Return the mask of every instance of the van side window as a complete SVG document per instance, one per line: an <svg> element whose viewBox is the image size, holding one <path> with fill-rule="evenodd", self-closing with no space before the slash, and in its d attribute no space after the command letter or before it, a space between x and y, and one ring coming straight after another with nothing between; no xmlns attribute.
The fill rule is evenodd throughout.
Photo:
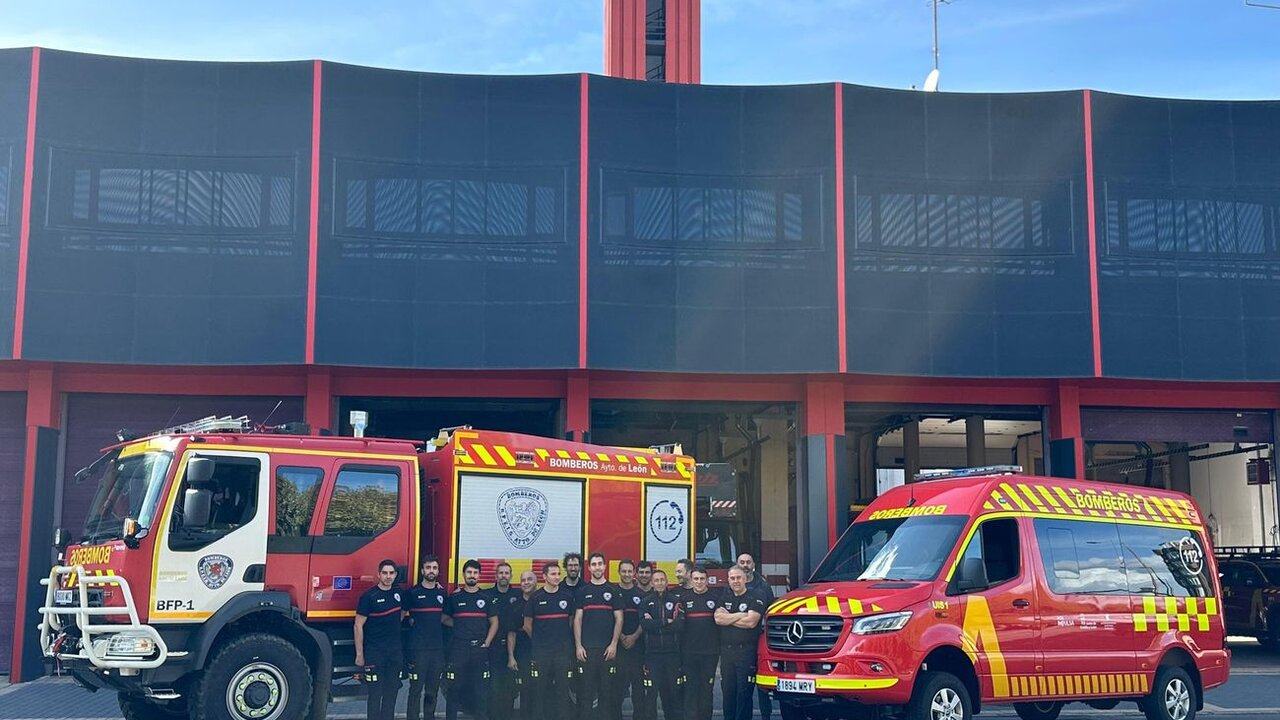
<svg viewBox="0 0 1280 720"><path fill-rule="evenodd" d="M349 467L341 468L338 473L326 515L324 534L328 536L361 537L373 537L392 527L398 518L400 474L393 468L369 467Z"/></svg>
<svg viewBox="0 0 1280 720"><path fill-rule="evenodd" d="M318 468L280 466L275 471L275 535L283 537L301 537L307 534L310 526L323 476L323 471Z"/></svg>
<svg viewBox="0 0 1280 720"><path fill-rule="evenodd" d="M188 551L202 548L228 535L253 520L257 513L259 483L261 463L255 458L216 456L213 474L207 487L199 492L208 493L208 516L199 519L186 517L181 499L176 505L169 535L169 548L176 551ZM185 477L179 489L178 499L184 498L189 487Z"/></svg>
<svg viewBox="0 0 1280 720"><path fill-rule="evenodd" d="M1118 524L1128 575L1128 587L1131 594L1183 597L1207 597L1213 594L1213 586L1203 545L1195 532L1188 529Z"/></svg>
<svg viewBox="0 0 1280 720"><path fill-rule="evenodd" d="M1050 589L1054 594L1128 594L1128 580L1120 549L1119 536L1115 525L1111 523L1052 519L1035 519L1034 526L1043 565Z"/></svg>
<svg viewBox="0 0 1280 720"><path fill-rule="evenodd" d="M1021 571L1020 544L1016 519L1011 518L1003 518L981 522L965 550L960 562L962 567L968 559L980 559L985 569L987 587L993 587L1019 576Z"/></svg>

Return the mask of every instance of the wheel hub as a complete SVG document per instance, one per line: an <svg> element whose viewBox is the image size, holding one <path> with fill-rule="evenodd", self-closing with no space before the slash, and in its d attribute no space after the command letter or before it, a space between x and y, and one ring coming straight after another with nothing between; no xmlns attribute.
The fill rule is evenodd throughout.
<svg viewBox="0 0 1280 720"><path fill-rule="evenodd" d="M276 720L283 712L288 700L288 685L283 672L271 663L257 662L244 667L234 674L227 688L226 701L227 708L232 717L238 720Z"/></svg>
<svg viewBox="0 0 1280 720"><path fill-rule="evenodd" d="M1174 720L1184 720L1189 716L1191 703L1189 687L1179 678L1175 678L1167 684L1164 693L1164 702L1168 715Z"/></svg>
<svg viewBox="0 0 1280 720"><path fill-rule="evenodd" d="M940 688L933 697L930 706L931 720L963 720L963 706L959 695L952 688Z"/></svg>

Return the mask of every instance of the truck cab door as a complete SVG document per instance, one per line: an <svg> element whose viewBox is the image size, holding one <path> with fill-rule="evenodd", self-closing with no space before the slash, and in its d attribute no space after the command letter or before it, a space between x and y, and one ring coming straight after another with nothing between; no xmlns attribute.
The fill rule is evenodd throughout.
<svg viewBox="0 0 1280 720"><path fill-rule="evenodd" d="M396 460L371 460L360 458L337 458L322 489L322 508L318 513L311 550L307 610L308 617L314 619L353 617L358 599L363 592L377 583L377 566L380 560L389 558L407 569L412 562L413 544L417 535L416 514L417 479L410 463ZM411 577L401 577L401 583L411 582Z"/></svg>
<svg viewBox="0 0 1280 720"><path fill-rule="evenodd" d="M192 622L208 618L238 593L264 589L270 509L270 457L264 453L202 448L186 450L179 469L181 480L174 486L165 535L158 540L152 584L149 618L153 622ZM186 473L196 457L213 463L212 477L193 486Z"/></svg>
<svg viewBox="0 0 1280 720"><path fill-rule="evenodd" d="M288 454L273 455L272 514L268 531L266 585L268 589L287 592L297 607L305 613L311 597L310 564L315 538L323 530L323 519L317 511L321 491L332 470L332 458L321 456L304 456Z"/></svg>

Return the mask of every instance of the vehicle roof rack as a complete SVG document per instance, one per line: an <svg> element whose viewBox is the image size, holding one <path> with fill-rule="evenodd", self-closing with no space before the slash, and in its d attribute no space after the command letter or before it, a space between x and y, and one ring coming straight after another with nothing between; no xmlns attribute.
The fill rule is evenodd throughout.
<svg viewBox="0 0 1280 720"><path fill-rule="evenodd" d="M224 417L210 416L197 420L164 429L154 434L159 435L194 434L222 432L227 433L248 433L252 428L252 424L248 416L243 415L239 417L223 416Z"/></svg>
<svg viewBox="0 0 1280 720"><path fill-rule="evenodd" d="M1020 474L1024 471L1021 465L992 465L950 470L921 472L914 475L914 480L919 481L982 476L1012 474Z"/></svg>

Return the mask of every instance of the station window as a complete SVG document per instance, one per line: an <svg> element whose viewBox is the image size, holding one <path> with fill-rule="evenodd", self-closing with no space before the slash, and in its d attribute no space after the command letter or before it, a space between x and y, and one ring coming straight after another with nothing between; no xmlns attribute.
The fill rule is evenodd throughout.
<svg viewBox="0 0 1280 720"><path fill-rule="evenodd" d="M275 477L275 535L283 537L298 537L305 536L309 530L324 472L318 468L298 467L277 467Z"/></svg>
<svg viewBox="0 0 1280 720"><path fill-rule="evenodd" d="M1106 186L1106 246L1108 254L1121 256L1241 259L1275 258L1280 256L1277 228L1280 223L1280 206L1274 200L1274 191L1251 192L1242 190L1216 191L1212 189L1175 189L1109 182Z"/></svg>
<svg viewBox="0 0 1280 720"><path fill-rule="evenodd" d="M396 470L389 468L363 467L347 467L339 470L327 512L324 532L325 536L348 537L373 537L392 527L398 518L400 476Z"/></svg>

